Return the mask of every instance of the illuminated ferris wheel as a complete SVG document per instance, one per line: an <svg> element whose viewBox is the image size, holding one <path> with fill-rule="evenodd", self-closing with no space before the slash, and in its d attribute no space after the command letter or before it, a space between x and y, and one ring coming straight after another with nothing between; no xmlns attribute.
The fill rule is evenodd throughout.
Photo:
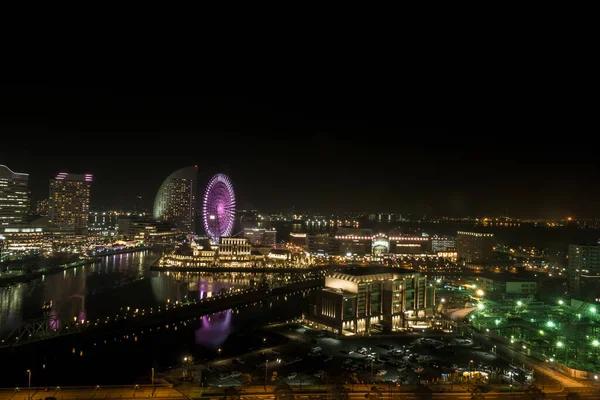
<svg viewBox="0 0 600 400"><path fill-rule="evenodd" d="M218 243L220 237L230 236L232 232L235 218L235 197L233 187L231 181L227 175L219 173L212 177L208 184L204 195L203 206L203 221L205 232L214 243Z"/></svg>

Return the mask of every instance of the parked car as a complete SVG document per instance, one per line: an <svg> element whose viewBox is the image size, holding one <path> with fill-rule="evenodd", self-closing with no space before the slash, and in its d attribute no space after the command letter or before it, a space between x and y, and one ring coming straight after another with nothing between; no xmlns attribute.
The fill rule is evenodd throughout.
<svg viewBox="0 0 600 400"><path fill-rule="evenodd" d="M241 372L237 371L232 371L230 374L230 376L231 378L235 378L241 376L242 374Z"/></svg>
<svg viewBox="0 0 600 400"><path fill-rule="evenodd" d="M295 379L297 377L297 373L295 372L290 373L287 377L287 379Z"/></svg>
<svg viewBox="0 0 600 400"><path fill-rule="evenodd" d="M393 345L385 344L380 344L379 347L380 347L387 350L393 350L394 348L394 346Z"/></svg>
<svg viewBox="0 0 600 400"><path fill-rule="evenodd" d="M387 374L387 371L385 369L381 369L377 371L378 374L382 376L383 375Z"/></svg>
<svg viewBox="0 0 600 400"><path fill-rule="evenodd" d="M227 373L222 373L218 376L218 380L222 380L229 379L231 376L231 374Z"/></svg>

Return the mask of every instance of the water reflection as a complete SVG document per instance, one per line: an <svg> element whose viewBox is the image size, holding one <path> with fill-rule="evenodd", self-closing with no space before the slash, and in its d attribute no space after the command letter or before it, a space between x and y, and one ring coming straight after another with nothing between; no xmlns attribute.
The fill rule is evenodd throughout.
<svg viewBox="0 0 600 400"><path fill-rule="evenodd" d="M209 349L216 349L221 347L229 335L234 330L232 324L232 314L231 309L211 316L203 316L201 320L201 326L195 330L195 343Z"/></svg>
<svg viewBox="0 0 600 400"><path fill-rule="evenodd" d="M50 316L52 325L56 327L67 322L102 319L115 316L124 307L144 309L162 305L169 301L185 301L215 296L231 288L246 288L253 285L256 280L255 276L241 273L222 273L214 274L151 272L149 268L161 254L149 250L135 253L127 253L103 257L99 263L80 267L55 274L49 274L29 282L6 287L0 287L0 336L7 334L22 325L24 321L43 317L42 305L46 302L52 301L53 305Z"/></svg>

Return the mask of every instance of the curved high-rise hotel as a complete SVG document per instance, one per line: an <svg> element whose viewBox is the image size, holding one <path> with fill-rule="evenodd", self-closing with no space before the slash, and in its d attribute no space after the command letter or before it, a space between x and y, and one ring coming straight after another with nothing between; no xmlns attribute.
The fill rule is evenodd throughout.
<svg viewBox="0 0 600 400"><path fill-rule="evenodd" d="M197 167L193 166L180 169L169 175L161 185L155 199L153 211L153 215L155 219L172 223L178 229L182 231L191 233L195 232L196 187L197 183Z"/></svg>

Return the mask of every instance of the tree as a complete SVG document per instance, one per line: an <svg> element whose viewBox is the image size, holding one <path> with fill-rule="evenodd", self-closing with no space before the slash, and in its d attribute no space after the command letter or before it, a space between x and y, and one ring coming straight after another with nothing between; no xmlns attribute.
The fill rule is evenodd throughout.
<svg viewBox="0 0 600 400"><path fill-rule="evenodd" d="M239 400L240 398L240 396L238 392L235 388L230 386L231 387L226 387L224 391L224 395L223 400Z"/></svg>
<svg viewBox="0 0 600 400"><path fill-rule="evenodd" d="M469 390L471 393L471 400L485 400L485 397L482 392L480 387L476 386L471 387L473 388L469 388Z"/></svg>
<svg viewBox="0 0 600 400"><path fill-rule="evenodd" d="M252 380L252 375L248 373L244 373L243 375L242 373L241 379L242 385L247 386L251 384Z"/></svg>
<svg viewBox="0 0 600 400"><path fill-rule="evenodd" d="M372 400L377 399L383 397L383 394L380 389L376 386L372 386L370 390L371 391L364 395L366 399L370 399Z"/></svg>
<svg viewBox="0 0 600 400"><path fill-rule="evenodd" d="M546 396L544 392L539 388L535 386L531 386L525 390L523 395L523 399L526 400L542 400L546 399Z"/></svg>
<svg viewBox="0 0 600 400"><path fill-rule="evenodd" d="M350 380L352 384L352 385L357 384L359 384L359 380L356 372L353 372L350 376Z"/></svg>
<svg viewBox="0 0 600 400"><path fill-rule="evenodd" d="M286 383L282 381L277 384L274 389L274 393L275 397L276 400L294 400L294 396L293 391L290 386Z"/></svg>
<svg viewBox="0 0 600 400"><path fill-rule="evenodd" d="M431 389L427 386L426 385L418 384L415 393L417 397L423 400L431 400L433 397L433 393Z"/></svg>
<svg viewBox="0 0 600 400"><path fill-rule="evenodd" d="M349 395L348 390L344 385L340 384L337 384L332 387L331 391L333 400L347 400L349 399Z"/></svg>

